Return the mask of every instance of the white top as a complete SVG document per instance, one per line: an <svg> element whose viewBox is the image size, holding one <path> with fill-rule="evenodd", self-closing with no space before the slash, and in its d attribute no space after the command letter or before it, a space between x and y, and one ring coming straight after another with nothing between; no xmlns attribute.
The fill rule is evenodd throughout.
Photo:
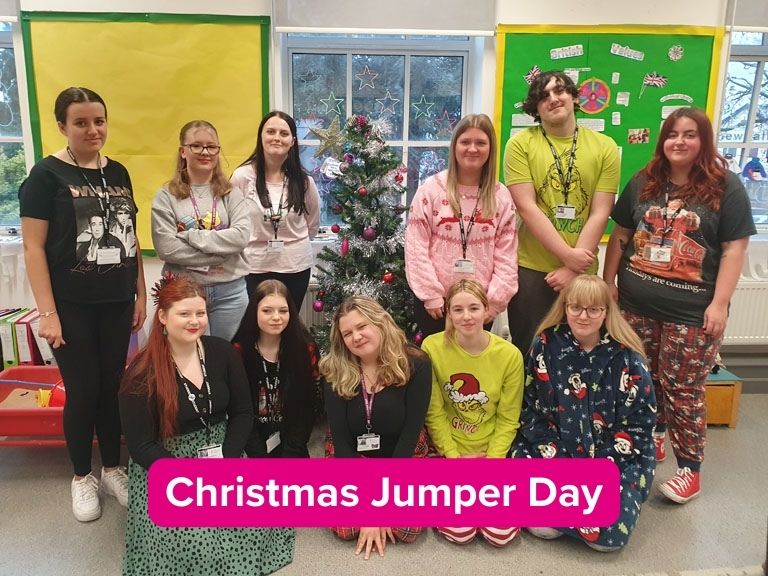
<svg viewBox="0 0 768 576"><path fill-rule="evenodd" d="M283 273L291 273L303 271L313 266L313 255L310 241L318 233L320 217L320 199L314 180L308 176L308 185L305 200L306 212L300 215L286 209L288 191L286 182L279 184L267 183L267 188L276 211L282 192L283 200L279 210L281 216L276 238L284 243L282 250L269 249L268 242L275 239L275 232L267 210L261 204L256 187L256 178L253 164L236 168L231 178L232 187L240 189L245 197L252 228L250 239L243 253L250 273L278 272Z"/></svg>

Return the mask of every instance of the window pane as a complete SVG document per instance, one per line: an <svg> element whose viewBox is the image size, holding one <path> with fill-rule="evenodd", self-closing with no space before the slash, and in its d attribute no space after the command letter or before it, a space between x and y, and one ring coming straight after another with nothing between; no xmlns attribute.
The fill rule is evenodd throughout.
<svg viewBox="0 0 768 576"><path fill-rule="evenodd" d="M26 175L26 169L22 143L0 143L0 225L12 225L19 224L20 220L19 216L18 191L20 185Z"/></svg>
<svg viewBox="0 0 768 576"><path fill-rule="evenodd" d="M750 32L739 31L733 32L731 44L733 45L762 45L763 41L763 34L759 32Z"/></svg>
<svg viewBox="0 0 768 576"><path fill-rule="evenodd" d="M753 140L760 142L768 142L768 66L764 66L760 84L760 91L758 99L755 121L755 126L753 132Z"/></svg>
<svg viewBox="0 0 768 576"><path fill-rule="evenodd" d="M409 139L422 141L449 140L452 128L461 117L462 109L463 67L463 56L415 56L411 58L409 112Z"/></svg>
<svg viewBox="0 0 768 576"><path fill-rule="evenodd" d="M723 142L744 142L746 128L751 100L757 69L757 62L729 62L722 113L719 140Z"/></svg>
<svg viewBox="0 0 768 576"><path fill-rule="evenodd" d="M17 80L13 49L7 48L0 48L0 136L22 136Z"/></svg>
<svg viewBox="0 0 768 576"><path fill-rule="evenodd" d="M314 139L314 135L308 132L308 127L327 127L335 115L340 117L341 124L347 116L346 103L346 56L342 54L310 54L294 53L292 57L293 107L293 116L297 121L299 132L299 139L307 138Z"/></svg>
<svg viewBox="0 0 768 576"><path fill-rule="evenodd" d="M314 180L318 190L320 198L320 226L329 226L334 223L341 223L341 219L339 215L333 213L332 209L334 201L330 194L330 187L332 180L324 175L320 169L325 159L331 155L327 154L315 159L314 155L318 147L309 145L300 145L299 151L302 164L304 168Z"/></svg>
<svg viewBox="0 0 768 576"><path fill-rule="evenodd" d="M447 163L449 148L445 147L411 147L408 152L407 193L407 203L409 205L419 185L428 177L447 168Z"/></svg>
<svg viewBox="0 0 768 576"><path fill-rule="evenodd" d="M405 56L387 56L354 54L352 58L352 114L363 114L374 119L381 118L387 118L392 124L392 132L386 137L391 140L401 140L403 133L403 113Z"/></svg>

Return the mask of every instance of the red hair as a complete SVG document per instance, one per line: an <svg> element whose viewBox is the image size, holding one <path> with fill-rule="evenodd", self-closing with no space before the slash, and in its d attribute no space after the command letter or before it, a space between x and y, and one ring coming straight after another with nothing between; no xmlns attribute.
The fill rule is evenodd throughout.
<svg viewBox="0 0 768 576"><path fill-rule="evenodd" d="M640 200L649 200L660 196L669 180L671 168L669 162L664 153L664 144L678 119L683 118L690 118L696 123L701 146L699 155L691 169L687 183L681 188L677 197L685 200L695 198L715 211L719 210L727 172L727 162L717 151L714 145L714 134L711 122L701 109L690 107L684 107L676 110L669 115L662 125L653 158L644 169L647 180L639 196Z"/></svg>
<svg viewBox="0 0 768 576"><path fill-rule="evenodd" d="M168 311L173 304L187 298L198 297L205 299L205 292L195 283L184 275L158 282L158 288L155 293L157 305L147 343L138 353L127 369L121 385L120 394L146 395L149 407L158 417L160 438L171 438L177 433L178 397L178 386L170 347L164 331L164 327L159 318L159 310Z"/></svg>

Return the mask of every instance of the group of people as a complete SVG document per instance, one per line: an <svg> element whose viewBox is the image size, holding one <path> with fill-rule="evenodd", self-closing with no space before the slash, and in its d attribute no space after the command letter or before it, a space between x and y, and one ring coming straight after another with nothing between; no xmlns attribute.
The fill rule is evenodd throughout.
<svg viewBox="0 0 768 576"><path fill-rule="evenodd" d="M665 459L667 431L677 463L677 474L656 486L670 500L683 504L699 494L706 428L704 385L719 348L750 235L756 233L745 188L715 149L711 122L698 108L680 108L665 118L651 162L632 178L615 204L620 172L619 152L612 139L577 124L578 90L568 75L552 70L534 78L522 107L537 123L511 137L504 152L504 185L497 178L498 149L492 122L483 114L465 116L453 131L447 169L422 182L411 204L405 238L406 276L417 303L417 323L425 338L419 350L377 302L362 295L348 299L334 314L328 354L322 358L297 314L308 285L312 262L310 242L319 225L319 197L314 183L301 167L294 119L277 110L263 117L254 153L227 179L221 168L219 137L210 122L194 121L181 128L175 173L156 195L152 207L152 237L165 271L153 291L156 309L148 342L123 374L130 332L141 327L146 316L146 297L130 176L121 164L101 156L107 133L106 104L86 88L67 88L56 100L55 117L68 146L37 163L19 191L27 273L41 317L40 334L52 345L67 391L63 426L75 474L71 486L74 516L84 522L100 517L99 488L129 507L124 566L125 574L164 573L270 573L292 560L293 529L179 530L158 528L147 517L146 469L157 459L171 457L309 457L307 444L323 398L329 429L327 457L610 457L621 470L622 513L614 526L605 528L529 527L538 538L571 536L602 552L624 547L652 484L656 462ZM387 542L415 540L421 527L337 527L335 535L356 542L356 553L383 553ZM521 530L507 527L438 527L447 540L463 545L479 535L495 547L511 542ZM614 222L601 279L597 277L597 247L610 215ZM507 309L511 343L488 331L495 317ZM103 468L99 480L91 473L91 449L95 431ZM130 457L127 473L119 463L121 431L125 435Z"/></svg>

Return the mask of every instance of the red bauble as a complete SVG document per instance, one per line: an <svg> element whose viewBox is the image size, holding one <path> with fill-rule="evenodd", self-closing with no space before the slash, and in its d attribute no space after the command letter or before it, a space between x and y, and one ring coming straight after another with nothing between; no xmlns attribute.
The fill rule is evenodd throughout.
<svg viewBox="0 0 768 576"><path fill-rule="evenodd" d="M366 187L364 186L360 186L357 191L360 197L364 197L367 195L368 191Z"/></svg>
<svg viewBox="0 0 768 576"><path fill-rule="evenodd" d="M404 178L402 174L398 172L394 177L395 181L399 184L402 183L402 182Z"/></svg>
<svg viewBox="0 0 768 576"><path fill-rule="evenodd" d="M331 231L334 233L338 233L339 232L341 228L340 228L339 224L334 223L331 227Z"/></svg>
<svg viewBox="0 0 768 576"><path fill-rule="evenodd" d="M337 203L332 205L331 210L334 214L338 214L337 215L342 213L342 207L341 205Z"/></svg>
<svg viewBox="0 0 768 576"><path fill-rule="evenodd" d="M388 271L383 274L382 278L383 282L388 283L390 283L394 282L395 278L394 274L392 272Z"/></svg>
<svg viewBox="0 0 768 576"><path fill-rule="evenodd" d="M349 241L346 237L342 239L340 249L340 253L342 257L344 257L348 254L349 248Z"/></svg>
<svg viewBox="0 0 768 576"><path fill-rule="evenodd" d="M375 229L371 227L368 227L363 230L362 235L363 238L368 241L372 241L376 239L377 234Z"/></svg>
<svg viewBox="0 0 768 576"><path fill-rule="evenodd" d="M325 297L326 293L325 291L321 289L322 290L318 290L317 294L317 298L321 300Z"/></svg>

